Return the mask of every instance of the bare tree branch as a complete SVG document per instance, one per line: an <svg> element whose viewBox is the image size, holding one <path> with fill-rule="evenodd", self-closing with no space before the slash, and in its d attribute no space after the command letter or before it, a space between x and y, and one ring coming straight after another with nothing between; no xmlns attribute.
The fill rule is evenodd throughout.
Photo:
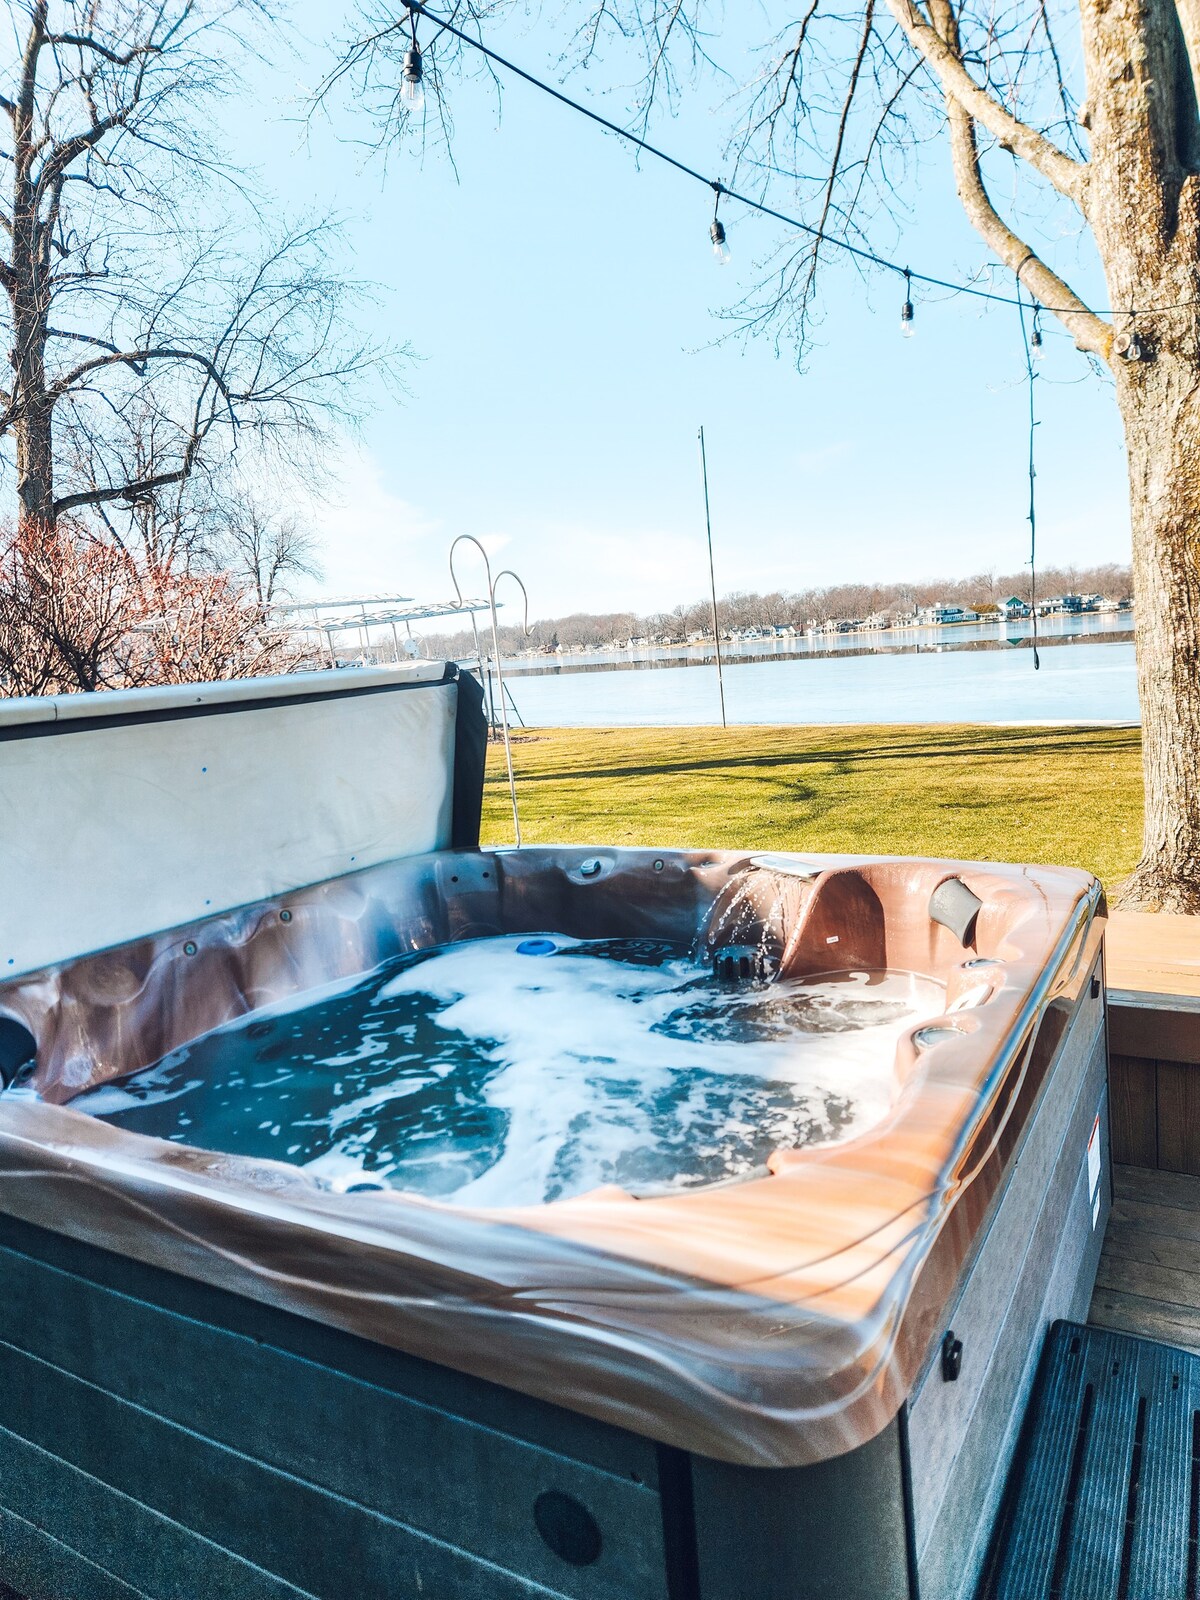
<svg viewBox="0 0 1200 1600"><path fill-rule="evenodd" d="M887 0L888 7L912 45L935 71L944 89L971 117L989 130L1005 148L1011 149L1080 209L1086 208L1087 166L1066 155L1035 129L1014 116L977 83L967 69L961 57L922 16L913 0Z"/></svg>
<svg viewBox="0 0 1200 1600"><path fill-rule="evenodd" d="M102 42L88 35L66 32L46 34L46 43L54 46L69 45L94 52L116 66L126 66L143 56L161 53L163 46L155 42L148 42L134 47L123 53L116 52Z"/></svg>
<svg viewBox="0 0 1200 1600"><path fill-rule="evenodd" d="M231 405L234 398L211 357L201 352L185 348L153 347L131 350L122 350L108 346L111 352L78 365L64 374L48 388L47 393L52 399L56 399L75 387L86 377L107 367L122 364L129 366L141 377L148 362L158 360L194 363L207 373L221 393ZM107 345L107 341L89 340L85 341ZM242 394L235 398L251 398L250 394Z"/></svg>
<svg viewBox="0 0 1200 1600"><path fill-rule="evenodd" d="M983 180L973 119L953 93L945 95L951 153L957 191L968 219L1003 264L1009 267L1034 298L1049 307L1075 338L1078 347L1108 361L1114 333L1110 324L1094 314L1074 292L999 216L988 194ZM960 48L956 18L948 0L929 0L931 18L948 49L957 56Z"/></svg>

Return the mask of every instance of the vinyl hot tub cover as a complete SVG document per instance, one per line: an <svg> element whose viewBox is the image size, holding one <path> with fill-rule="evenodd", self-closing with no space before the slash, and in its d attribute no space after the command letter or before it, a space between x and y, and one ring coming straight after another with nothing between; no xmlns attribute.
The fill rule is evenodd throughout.
<svg viewBox="0 0 1200 1600"><path fill-rule="evenodd" d="M1095 955L1104 916L1099 885L1078 871L887 858L524 848L511 852L440 848L372 865L92 954L52 962L0 985L0 1031L36 1043L36 1068L0 1095L0 1210L175 1273L182 1273L711 1457L749 1465L798 1465L840 1454L871 1438L894 1417L942 1324L948 1300L1011 1161ZM240 1017L417 951L549 930L572 939L667 940L713 958L729 947L762 951L782 981L831 971L903 972L937 982L942 1011L899 1033L889 1102L869 1125L839 1141L773 1148L763 1167L737 1181L641 1194L612 1183L537 1205L481 1205L390 1189L349 1192L312 1169L145 1136L71 1104Z"/></svg>

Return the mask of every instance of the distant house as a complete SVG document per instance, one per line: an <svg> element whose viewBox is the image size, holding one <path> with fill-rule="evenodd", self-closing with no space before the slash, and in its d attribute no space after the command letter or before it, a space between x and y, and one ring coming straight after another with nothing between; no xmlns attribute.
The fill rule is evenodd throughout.
<svg viewBox="0 0 1200 1600"><path fill-rule="evenodd" d="M921 608L918 613L918 621L925 625L937 625L975 622L979 620L977 612L963 607L939 604Z"/></svg>
<svg viewBox="0 0 1200 1600"><path fill-rule="evenodd" d="M1011 596L999 603L999 611L1001 615L1008 619L1029 617L1031 613L1031 607L1018 596Z"/></svg>

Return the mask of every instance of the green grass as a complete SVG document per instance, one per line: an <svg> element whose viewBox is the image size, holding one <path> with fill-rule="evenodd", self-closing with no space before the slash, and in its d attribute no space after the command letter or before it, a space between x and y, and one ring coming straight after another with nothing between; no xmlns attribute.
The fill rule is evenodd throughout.
<svg viewBox="0 0 1200 1600"><path fill-rule="evenodd" d="M1082 866L1112 886L1136 864L1141 828L1140 740L1137 729L872 726L816 729L766 726L731 729L546 729L517 734L514 755L524 842L780 849L908 854ZM490 749L483 829L485 842L506 843L513 836L501 746Z"/></svg>

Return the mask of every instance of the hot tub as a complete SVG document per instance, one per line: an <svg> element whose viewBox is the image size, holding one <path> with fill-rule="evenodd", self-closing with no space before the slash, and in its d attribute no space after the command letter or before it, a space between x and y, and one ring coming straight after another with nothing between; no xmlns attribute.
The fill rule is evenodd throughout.
<svg viewBox="0 0 1200 1600"><path fill-rule="evenodd" d="M864 857L562 848L479 851L444 821L467 816L478 767L447 677L425 676L443 695L441 839L361 865L98 949L29 966L0 987L0 1242L9 1292L0 1362L0 1577L48 1594L531 1595L678 1597L966 1595L976 1582L1044 1326L1086 1308L1108 1204L1100 890L1071 870ZM222 1042L373 973L500 940L535 962L584 940L667 946L732 988L806 995L806 985L902 975L921 986L912 1017L889 1038L885 1084L866 1108L779 1141L748 1128L723 1169L680 1158L679 1172L623 1183L586 1162L574 1187L421 1192L400 1161L395 1182L308 1162L275 1145L207 1148L203 1129L151 1138L94 1093L200 1047L219 1062ZM176 717L131 721L153 746Z"/></svg>

